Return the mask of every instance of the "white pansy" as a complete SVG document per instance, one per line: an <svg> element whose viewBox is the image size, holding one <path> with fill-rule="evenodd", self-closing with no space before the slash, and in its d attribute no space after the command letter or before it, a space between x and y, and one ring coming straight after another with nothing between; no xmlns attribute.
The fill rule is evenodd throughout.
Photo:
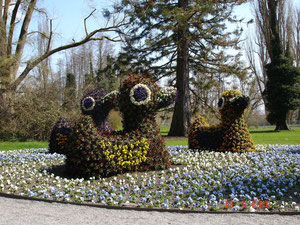
<svg viewBox="0 0 300 225"><path fill-rule="evenodd" d="M176 88L172 87L167 87L162 89L161 89L160 93L158 95L158 101L162 101L167 98L171 96L172 95L176 94L177 90Z"/></svg>
<svg viewBox="0 0 300 225"><path fill-rule="evenodd" d="M249 211L251 212L255 212L256 210L252 207L250 207Z"/></svg>
<svg viewBox="0 0 300 225"><path fill-rule="evenodd" d="M113 91L112 91L104 96L104 98L110 97L111 96L117 96L119 93L119 91L115 90Z"/></svg>

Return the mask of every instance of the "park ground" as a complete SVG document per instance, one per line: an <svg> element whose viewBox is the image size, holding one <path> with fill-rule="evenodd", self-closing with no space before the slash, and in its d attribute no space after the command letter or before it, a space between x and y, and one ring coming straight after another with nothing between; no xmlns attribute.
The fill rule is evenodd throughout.
<svg viewBox="0 0 300 225"><path fill-rule="evenodd" d="M263 144L270 145L268 144L289 145L300 145L300 126L293 126L290 131L274 131L274 127L269 127L249 128L252 135L253 140L255 144ZM25 142L0 142L0 150L13 150L20 149L41 148L48 148L48 142L27 141ZM168 126L161 126L161 134L164 136L167 146L171 146L180 145L187 146L187 138L180 137L172 138L167 137L168 132L169 128Z"/></svg>

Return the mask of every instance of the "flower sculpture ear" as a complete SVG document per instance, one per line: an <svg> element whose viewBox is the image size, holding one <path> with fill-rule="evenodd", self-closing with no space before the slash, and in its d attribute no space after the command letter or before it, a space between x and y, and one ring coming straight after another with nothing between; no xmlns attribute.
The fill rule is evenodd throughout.
<svg viewBox="0 0 300 225"><path fill-rule="evenodd" d="M173 87L165 87L167 88L162 88L158 94L158 100L159 104L158 105L158 109L166 107L176 102L177 94L177 89Z"/></svg>
<svg viewBox="0 0 300 225"><path fill-rule="evenodd" d="M136 84L130 91L130 100L133 104L138 106L143 105L145 105L151 101L151 91L147 85L139 83L140 84Z"/></svg>

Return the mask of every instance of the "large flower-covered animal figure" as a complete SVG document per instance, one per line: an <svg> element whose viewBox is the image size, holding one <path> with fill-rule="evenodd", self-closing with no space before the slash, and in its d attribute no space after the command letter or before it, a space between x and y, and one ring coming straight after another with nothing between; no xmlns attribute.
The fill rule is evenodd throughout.
<svg viewBox="0 0 300 225"><path fill-rule="evenodd" d="M118 93L114 92L107 94L101 89L96 89L88 92L83 96L80 103L82 114L90 116L92 120L93 120L99 131L106 133L112 132L111 131L110 123L108 121L108 116L111 109L115 107L116 103L116 97ZM49 152L52 153L57 152L55 153L66 154L66 147L69 142L71 137L73 133L73 128L70 121L66 118L61 117L56 123L53 128L50 136L49 147Z"/></svg>
<svg viewBox="0 0 300 225"><path fill-rule="evenodd" d="M217 125L213 126L209 126L206 121L204 117L200 116L197 117L191 126L188 137L188 142L190 150L191 149L208 150L226 152L224 151L238 152L255 151L255 147L253 143L251 135L248 129L244 119L244 115L247 107L249 103L249 97L242 95L242 93L236 90L229 90L224 92L219 100L218 104L221 116L221 123Z"/></svg>
<svg viewBox="0 0 300 225"><path fill-rule="evenodd" d="M165 107L173 103L176 96L176 90L172 88L161 89L151 78L135 74L124 80L121 85L117 97L117 106L121 113L123 120L123 131L114 131L107 133L97 129L97 125L93 119L89 117L83 117L75 124L72 139L68 148L66 163L66 168L75 175L87 177L94 176L107 176L130 171L144 171L152 169L163 169L171 166L171 158L166 148L158 127L155 120L156 113L160 108Z"/></svg>

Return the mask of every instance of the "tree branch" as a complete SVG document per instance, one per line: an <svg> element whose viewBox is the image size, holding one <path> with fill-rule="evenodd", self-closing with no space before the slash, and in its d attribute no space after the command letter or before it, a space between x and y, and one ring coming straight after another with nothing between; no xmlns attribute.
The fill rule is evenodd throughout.
<svg viewBox="0 0 300 225"><path fill-rule="evenodd" d="M3 5L3 0L0 0L0 19L2 17Z"/></svg>
<svg viewBox="0 0 300 225"><path fill-rule="evenodd" d="M12 52L12 42L13 36L15 25L16 16L18 11L19 5L20 7L21 0L17 0L17 1L13 10L11 19L10 23L8 39L7 48L7 55L10 56Z"/></svg>
<svg viewBox="0 0 300 225"><path fill-rule="evenodd" d="M5 0L4 11L3 18L5 29L6 27L7 22L8 10L9 4L11 0Z"/></svg>
<svg viewBox="0 0 300 225"><path fill-rule="evenodd" d="M106 39L114 41L116 41L107 36L103 36L100 38L93 38L94 35L98 33L110 31L114 31L121 26L125 25L122 23L124 20L121 21L121 22L117 24L117 25L106 28L102 28L95 30L87 35L85 38L80 41L69 44L55 48L55 49L48 51L31 62L28 62L26 67L17 79L9 85L8 89L11 90L15 90L19 85L25 78L30 71L37 65L45 59L54 54L61 51L76 47L86 43L92 40L101 40Z"/></svg>
<svg viewBox="0 0 300 225"><path fill-rule="evenodd" d="M54 20L50 19L50 31L49 38L46 50L46 52L49 52L52 38L53 33L52 30L52 21Z"/></svg>
<svg viewBox="0 0 300 225"><path fill-rule="evenodd" d="M16 54L15 52L16 58L16 65L20 65L19 64L26 41L27 33L29 25L34 9L35 6L37 2L37 0L31 0L27 9L26 13L22 26L16 49ZM17 69L16 67L15 69Z"/></svg>
<svg viewBox="0 0 300 225"><path fill-rule="evenodd" d="M85 18L84 19L84 26L86 35L88 36L88 32L86 22L89 17L93 15L92 14L97 10L95 9Z"/></svg>

